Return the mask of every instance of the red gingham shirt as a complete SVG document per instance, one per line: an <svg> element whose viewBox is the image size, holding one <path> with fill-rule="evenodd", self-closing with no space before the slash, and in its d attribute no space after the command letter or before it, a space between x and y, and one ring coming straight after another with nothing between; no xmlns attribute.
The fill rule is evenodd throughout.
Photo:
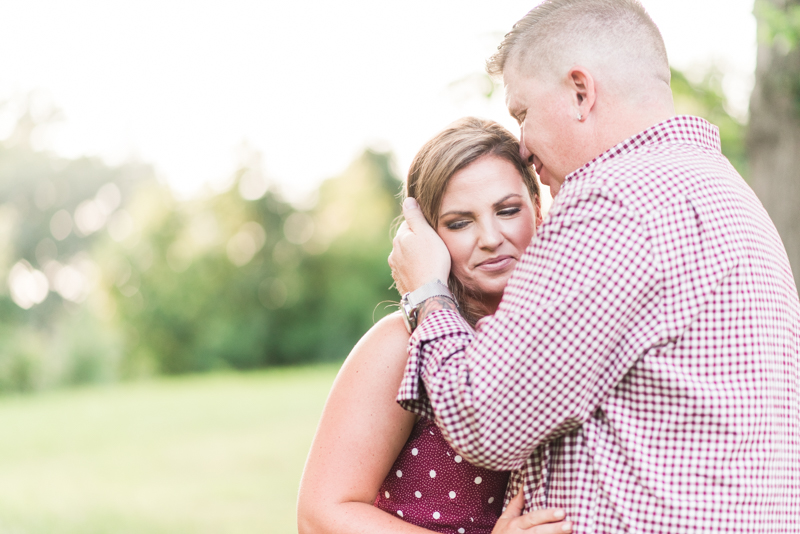
<svg viewBox="0 0 800 534"><path fill-rule="evenodd" d="M800 532L800 303L784 248L772 223L755 195L721 153L717 129L698 117L674 117L624 141L567 177L546 219L518 265L496 314L474 332L456 312L441 310L428 315L410 340L408 363L398 399L407 409L434 415L448 441L470 462L493 469L518 470L509 486L507 500L524 480L526 509L563 507L579 533Z"/></svg>

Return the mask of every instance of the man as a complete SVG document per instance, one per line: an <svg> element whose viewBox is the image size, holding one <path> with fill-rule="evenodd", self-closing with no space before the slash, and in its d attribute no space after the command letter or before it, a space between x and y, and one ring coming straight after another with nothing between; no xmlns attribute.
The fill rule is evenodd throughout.
<svg viewBox="0 0 800 534"><path fill-rule="evenodd" d="M521 469L527 509L564 508L576 532L800 532L800 304L783 245L761 204L721 153L717 129L699 118L674 116L666 51L656 26L636 0L548 0L516 24L489 63L489 72L503 77L509 110L521 126L521 150L556 196L548 216L514 272L499 309L473 332L458 314L454 302L429 282L449 276L449 254L410 198L404 205L405 222L398 232L389 261L399 286L411 290L409 312L418 325L409 344L409 362L398 399L408 409L423 412L429 402L447 439L471 462L496 469Z"/></svg>

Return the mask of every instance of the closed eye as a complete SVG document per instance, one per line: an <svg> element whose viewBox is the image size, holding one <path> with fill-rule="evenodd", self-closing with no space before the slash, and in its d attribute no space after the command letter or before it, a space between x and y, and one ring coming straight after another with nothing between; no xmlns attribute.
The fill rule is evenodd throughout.
<svg viewBox="0 0 800 534"><path fill-rule="evenodd" d="M470 221L466 220L457 220L459 221L454 221L446 225L446 228L450 230L459 230L464 228L469 225Z"/></svg>
<svg viewBox="0 0 800 534"><path fill-rule="evenodd" d="M506 208L501 210L496 213L501 216L511 216L516 214L520 212L522 208L516 207L509 207L511 208Z"/></svg>

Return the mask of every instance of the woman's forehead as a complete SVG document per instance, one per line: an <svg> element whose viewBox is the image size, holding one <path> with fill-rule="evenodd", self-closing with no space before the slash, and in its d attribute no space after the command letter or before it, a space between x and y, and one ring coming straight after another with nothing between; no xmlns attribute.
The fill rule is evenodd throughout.
<svg viewBox="0 0 800 534"><path fill-rule="evenodd" d="M440 213L454 209L455 205L468 205L472 206L487 205L492 205L510 194L527 194L527 190L520 174L515 165L505 159L493 155L483 157L457 172L450 178L443 197Z"/></svg>

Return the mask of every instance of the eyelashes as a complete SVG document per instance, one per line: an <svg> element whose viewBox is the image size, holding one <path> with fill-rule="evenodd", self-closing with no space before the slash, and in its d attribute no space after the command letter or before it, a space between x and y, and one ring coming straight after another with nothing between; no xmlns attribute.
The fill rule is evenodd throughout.
<svg viewBox="0 0 800 534"><path fill-rule="evenodd" d="M504 216L508 216L516 214L520 212L522 208L516 207L512 208L507 208L502 210L498 212L498 215Z"/></svg>
<svg viewBox="0 0 800 534"><path fill-rule="evenodd" d="M465 228L474 221L471 219L465 219L461 220L454 221L445 225L448 230L459 230ZM509 207L498 211L496 214L501 217L511 217L521 212L521 207Z"/></svg>
<svg viewBox="0 0 800 534"><path fill-rule="evenodd" d="M458 230L466 227L471 221L467 221L465 220L463 221L457 221L446 225L446 228L450 230Z"/></svg>

